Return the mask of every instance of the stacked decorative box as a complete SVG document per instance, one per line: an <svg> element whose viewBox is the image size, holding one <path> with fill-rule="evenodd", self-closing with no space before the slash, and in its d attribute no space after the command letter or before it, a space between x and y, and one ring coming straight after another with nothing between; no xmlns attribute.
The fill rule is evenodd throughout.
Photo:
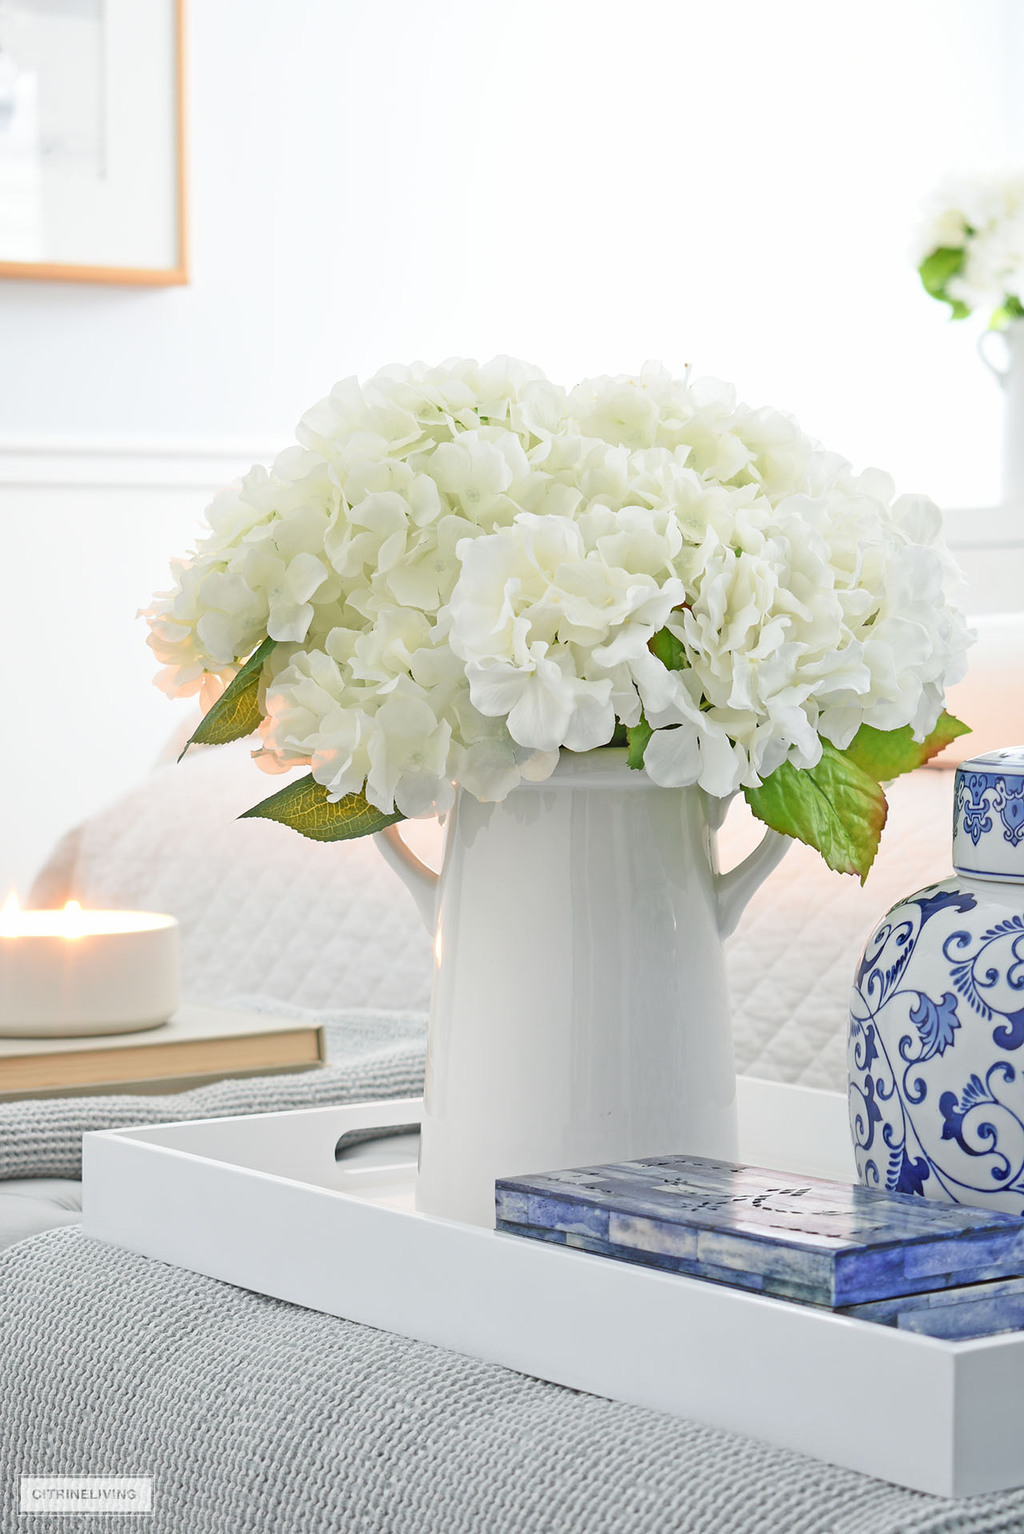
<svg viewBox="0 0 1024 1534"><path fill-rule="evenodd" d="M498 1230L734 1286L936 1336L967 1338L1018 1329L1024 1318L1024 1223L1016 1216L925 1201L920 1198L697 1157L675 1156L500 1180L495 1193Z"/></svg>

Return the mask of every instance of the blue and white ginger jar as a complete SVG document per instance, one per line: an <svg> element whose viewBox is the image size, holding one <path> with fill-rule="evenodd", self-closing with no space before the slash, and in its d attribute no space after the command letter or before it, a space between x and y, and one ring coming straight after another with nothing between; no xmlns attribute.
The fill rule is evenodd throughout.
<svg viewBox="0 0 1024 1534"><path fill-rule="evenodd" d="M965 762L957 769L954 794L953 877L913 894L892 909L871 936L860 963L853 991L848 1048L849 1108L859 1179L868 1186L1024 1214L1024 747L994 751Z"/></svg>

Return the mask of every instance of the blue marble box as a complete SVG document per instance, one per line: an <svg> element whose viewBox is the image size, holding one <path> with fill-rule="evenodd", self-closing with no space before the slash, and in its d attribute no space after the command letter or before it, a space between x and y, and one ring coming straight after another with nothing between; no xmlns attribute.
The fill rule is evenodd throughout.
<svg viewBox="0 0 1024 1534"><path fill-rule="evenodd" d="M837 1309L1024 1274L1024 1221L1021 1217L697 1157L673 1156L498 1180L496 1187L496 1223L499 1230L781 1297Z"/></svg>
<svg viewBox="0 0 1024 1534"><path fill-rule="evenodd" d="M1011 1278L900 1297L842 1308L839 1313L903 1330L950 1340L964 1340L1024 1329L1024 1278Z"/></svg>

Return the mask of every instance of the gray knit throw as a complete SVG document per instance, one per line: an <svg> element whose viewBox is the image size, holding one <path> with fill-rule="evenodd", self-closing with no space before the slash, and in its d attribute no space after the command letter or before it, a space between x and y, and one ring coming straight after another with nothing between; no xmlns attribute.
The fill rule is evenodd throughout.
<svg viewBox="0 0 1024 1534"><path fill-rule="evenodd" d="M509 1534L895 1534L1003 1534L1024 1529L1024 1492L953 1503L899 1489L734 1435L578 1393L386 1333L302 1309L94 1242L67 1227L23 1242L0 1257L0 1528L7 1534L72 1534L114 1529L132 1534ZM17 1514L19 1474L152 1476L155 1512L148 1517Z"/></svg>

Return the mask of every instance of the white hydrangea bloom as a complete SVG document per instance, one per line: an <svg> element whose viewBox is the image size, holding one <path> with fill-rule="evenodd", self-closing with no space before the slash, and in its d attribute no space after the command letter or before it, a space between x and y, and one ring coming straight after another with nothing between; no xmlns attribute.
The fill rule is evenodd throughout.
<svg viewBox="0 0 1024 1534"><path fill-rule="evenodd" d="M631 549L659 564L645 546L645 537L657 544L656 516L649 511L611 513L602 508L589 526L596 545L588 550L581 521L521 513L511 527L460 545L461 572L445 614L452 651L464 662L472 703L484 716L506 719L509 734L517 744L547 753L561 746L581 752L608 743L618 718L630 725L638 722L641 698L631 682L630 663L652 659L646 645L686 596L682 582L672 575L660 582L642 570L607 560L628 558Z"/></svg>
<svg viewBox="0 0 1024 1534"><path fill-rule="evenodd" d="M945 684L961 675L968 633L953 600L957 575L942 546L939 513L920 496L897 499L886 475L861 474L805 437L789 416L740 404L729 385L676 378L652 363L635 377L597 378L565 391L522 362L498 360L387 368L364 385L346 379L302 419L296 445L212 503L207 536L149 610L150 643L163 668L159 684L172 693L200 693L207 707L265 636L276 642L264 670L265 712L257 761L268 772L306 765L334 800L362 791L382 811L424 816L447 809L456 783L483 800L500 800L524 778L543 781L564 749L581 751L607 744L620 726L653 728L643 763L653 780L666 786L694 784L720 797L759 782L783 762L813 767L826 739L842 748L865 722L885 730L910 724L920 739L935 725Z"/></svg>

